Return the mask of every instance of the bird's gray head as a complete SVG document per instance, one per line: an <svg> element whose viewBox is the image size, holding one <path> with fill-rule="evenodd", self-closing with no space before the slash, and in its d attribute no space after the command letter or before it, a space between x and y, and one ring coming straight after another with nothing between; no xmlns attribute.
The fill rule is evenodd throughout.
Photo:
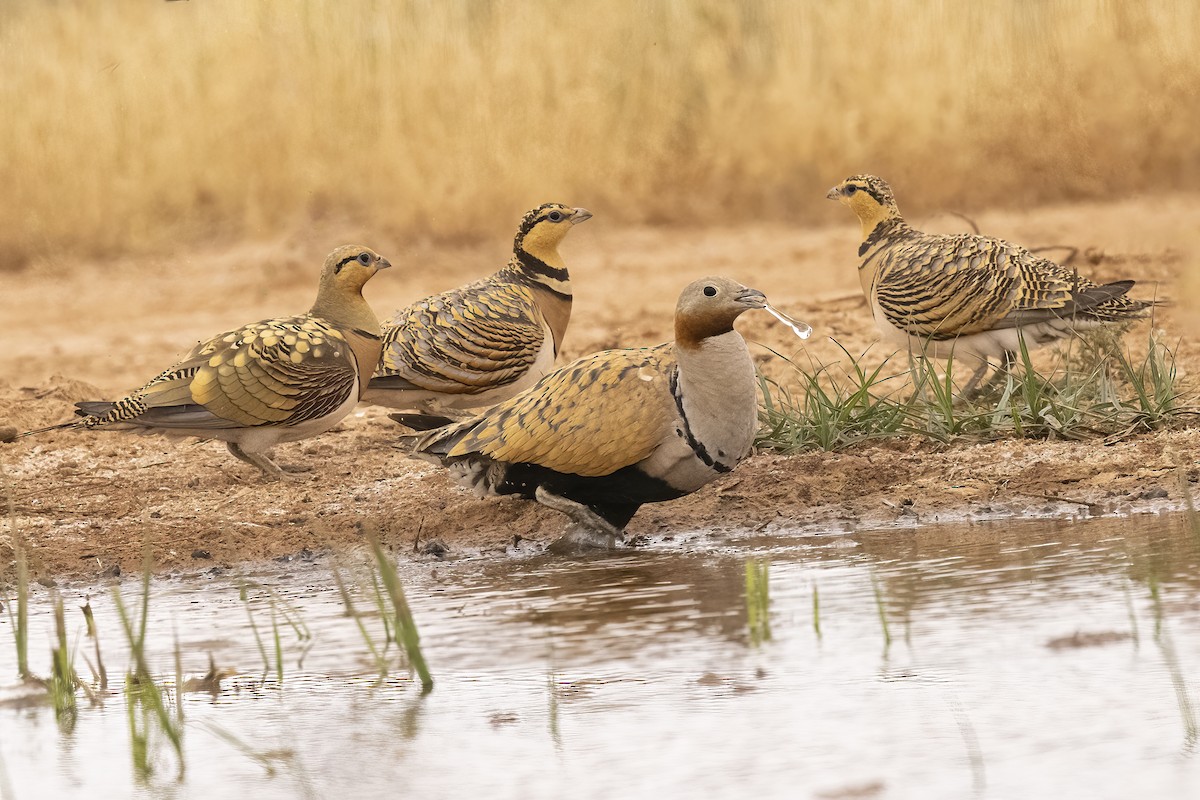
<svg viewBox="0 0 1200 800"><path fill-rule="evenodd" d="M675 319L676 343L685 347L697 347L706 339L732 331L734 321L747 310L765 308L767 299L762 292L747 287L729 278L713 276L701 279L690 284L682 291L677 304Z"/></svg>

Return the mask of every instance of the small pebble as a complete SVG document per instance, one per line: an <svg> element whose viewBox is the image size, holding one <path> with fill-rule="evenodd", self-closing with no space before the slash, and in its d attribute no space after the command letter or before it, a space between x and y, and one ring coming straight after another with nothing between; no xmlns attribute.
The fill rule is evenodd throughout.
<svg viewBox="0 0 1200 800"><path fill-rule="evenodd" d="M17 428L10 426L0 426L0 442L7 443L15 442L19 432Z"/></svg>
<svg viewBox="0 0 1200 800"><path fill-rule="evenodd" d="M202 549L197 549L192 552L191 557L197 560L208 560L213 558L209 551Z"/></svg>

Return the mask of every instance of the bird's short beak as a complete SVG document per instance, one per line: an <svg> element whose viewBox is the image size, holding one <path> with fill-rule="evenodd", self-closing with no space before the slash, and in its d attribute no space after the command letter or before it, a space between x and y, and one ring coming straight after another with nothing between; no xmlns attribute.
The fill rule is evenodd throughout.
<svg viewBox="0 0 1200 800"><path fill-rule="evenodd" d="M571 220L572 225L578 224L587 220L593 216L591 212L584 208L574 208Z"/></svg>
<svg viewBox="0 0 1200 800"><path fill-rule="evenodd" d="M767 297L760 291L749 288L745 288L737 294L736 300L749 308L761 309L767 306Z"/></svg>
<svg viewBox="0 0 1200 800"><path fill-rule="evenodd" d="M825 199L836 200L840 198L841 194L839 187L836 186L829 190Z"/></svg>
<svg viewBox="0 0 1200 800"><path fill-rule="evenodd" d="M391 262L387 259L381 257L378 261L376 266L377 270L389 268L392 266Z"/></svg>

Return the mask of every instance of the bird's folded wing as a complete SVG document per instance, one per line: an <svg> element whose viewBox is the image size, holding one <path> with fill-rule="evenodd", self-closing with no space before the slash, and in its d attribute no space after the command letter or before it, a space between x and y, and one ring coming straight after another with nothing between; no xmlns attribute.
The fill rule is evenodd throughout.
<svg viewBox="0 0 1200 800"><path fill-rule="evenodd" d="M423 389L451 394L472 394L507 385L519 379L535 362L545 343L547 328L531 299L519 287L504 286L485 289L470 287L422 301L398 313L386 329L384 348L373 382L375 388Z"/></svg>
<svg viewBox="0 0 1200 800"><path fill-rule="evenodd" d="M650 349L606 351L582 358L542 379L537 385L477 418L452 427L445 435L433 437L432 442L448 458L478 453L508 463L531 463L565 473L587 476L606 475L643 460L672 435L677 412L670 384L675 365L669 344Z"/></svg>
<svg viewBox="0 0 1200 800"><path fill-rule="evenodd" d="M1001 327L1012 327L1070 314L1078 292L1096 285L1051 262L1037 257L1022 248L999 240L976 236L932 237L905 245L891 253L878 282L875 298L890 323L912 334L937 339L975 334Z"/></svg>
<svg viewBox="0 0 1200 800"><path fill-rule="evenodd" d="M144 420L160 427L209 428L296 424L328 415L348 399L357 381L353 352L341 333L327 324L307 316L262 321L200 343L188 356L135 393L146 407Z"/></svg>

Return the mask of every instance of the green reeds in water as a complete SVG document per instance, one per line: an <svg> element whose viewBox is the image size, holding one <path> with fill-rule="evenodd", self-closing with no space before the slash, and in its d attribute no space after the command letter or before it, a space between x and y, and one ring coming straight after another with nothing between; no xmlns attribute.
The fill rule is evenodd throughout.
<svg viewBox="0 0 1200 800"><path fill-rule="evenodd" d="M815 582L812 589L812 609L813 625L814 631L818 639L822 638L820 619L820 608L819 591Z"/></svg>
<svg viewBox="0 0 1200 800"><path fill-rule="evenodd" d="M376 534L372 532L369 537L376 568L394 608L394 621L397 639L403 647L409 662L417 672L424 692L430 692L433 686L433 681L420 648L419 634L409 606L403 591L395 565L384 551Z"/></svg>
<svg viewBox="0 0 1200 800"><path fill-rule="evenodd" d="M810 363L809 367L780 355L796 369L794 381L760 379L763 399L759 445L786 453L811 449L836 450L880 438L916 436L944 444L954 440L985 441L1006 438L1111 439L1184 424L1200 414L1200 407L1185 403L1178 387L1175 353L1152 331L1144 355L1136 356L1119 342L1119 332L1100 330L1069 341L1047 373L1038 372L1023 339L1013 368L992 383L993 391L974 397L959 397L955 391L955 364L948 360L939 374L932 358L910 357L907 371L890 369L891 357L871 370L863 366L865 353L856 358L840 346L849 366ZM911 383L911 395L903 396L905 383Z"/></svg>
<svg viewBox="0 0 1200 800"><path fill-rule="evenodd" d="M745 597L750 645L757 646L771 639L771 633L769 617L769 562L750 559L745 563Z"/></svg>
<svg viewBox="0 0 1200 800"><path fill-rule="evenodd" d="M33 676L29 669L28 650L28 603L29 581L27 556L22 535L17 525L15 510L15 502L11 483L5 475L5 488L8 505L9 529L14 557L15 573L16 609L15 616L11 600L5 604L14 636L17 658L18 678L23 681L33 680Z"/></svg>
<svg viewBox="0 0 1200 800"><path fill-rule="evenodd" d="M1148 580L1150 594L1153 605L1155 618L1155 640L1159 647L1171 677L1184 730L1184 746L1186 751L1192 752L1200 739L1200 728L1187 684L1186 675L1181 663L1172 638L1166 629L1161 587L1157 575L1152 572Z"/></svg>
<svg viewBox="0 0 1200 800"><path fill-rule="evenodd" d="M63 600L55 591L53 599L56 641L51 651L52 661L52 669L48 687L56 716L60 724L69 729L73 727L77 711L76 698L76 687L79 682L73 667L72 651L68 647Z"/></svg>
<svg viewBox="0 0 1200 800"><path fill-rule="evenodd" d="M884 638L885 650L889 648L892 641L887 616L885 604L882 592L877 581L872 576L872 585L877 612L879 617Z"/></svg>
<svg viewBox="0 0 1200 800"><path fill-rule="evenodd" d="M93 672L94 679L102 691L108 689L108 680L107 671L102 658L98 629L90 602L89 597L81 608L86 624L86 636L93 641L96 664L92 665L84 653L84 658Z"/></svg>
<svg viewBox="0 0 1200 800"><path fill-rule="evenodd" d="M332 575L346 609L346 615L352 618L369 650L378 672L378 681L381 685L389 673L387 654L389 645L392 640L391 633L392 628L390 620L392 613L382 608L380 612L384 626L384 640L381 648L366 626L363 615L356 608L352 595L343 579L341 569L335 564L332 568ZM376 587L377 604L383 598L373 571L372 572L372 585Z"/></svg>
<svg viewBox="0 0 1200 800"><path fill-rule="evenodd" d="M165 690L157 684L150 669L146 655L146 634L150 595L150 568L148 562L143 572L140 612L136 618L127 610L119 585L113 588L114 603L130 650L131 667L126 671L124 687L131 742L131 751L135 773L144 780L153 773L152 755L154 744L160 737L165 738L175 752L178 764L178 774L182 779L185 769L183 746L183 727L181 715L174 718L168 710L164 695Z"/></svg>
<svg viewBox="0 0 1200 800"><path fill-rule="evenodd" d="M269 588L243 579L239 585L239 598L242 602L263 663L263 676L274 672L277 683L282 686L284 679L284 646L281 628L290 627L301 647L297 667L302 668L304 656L312 646L312 634L298 609L285 601ZM252 607L251 588L266 595L269 604L271 647L270 655L259 629Z"/></svg>

